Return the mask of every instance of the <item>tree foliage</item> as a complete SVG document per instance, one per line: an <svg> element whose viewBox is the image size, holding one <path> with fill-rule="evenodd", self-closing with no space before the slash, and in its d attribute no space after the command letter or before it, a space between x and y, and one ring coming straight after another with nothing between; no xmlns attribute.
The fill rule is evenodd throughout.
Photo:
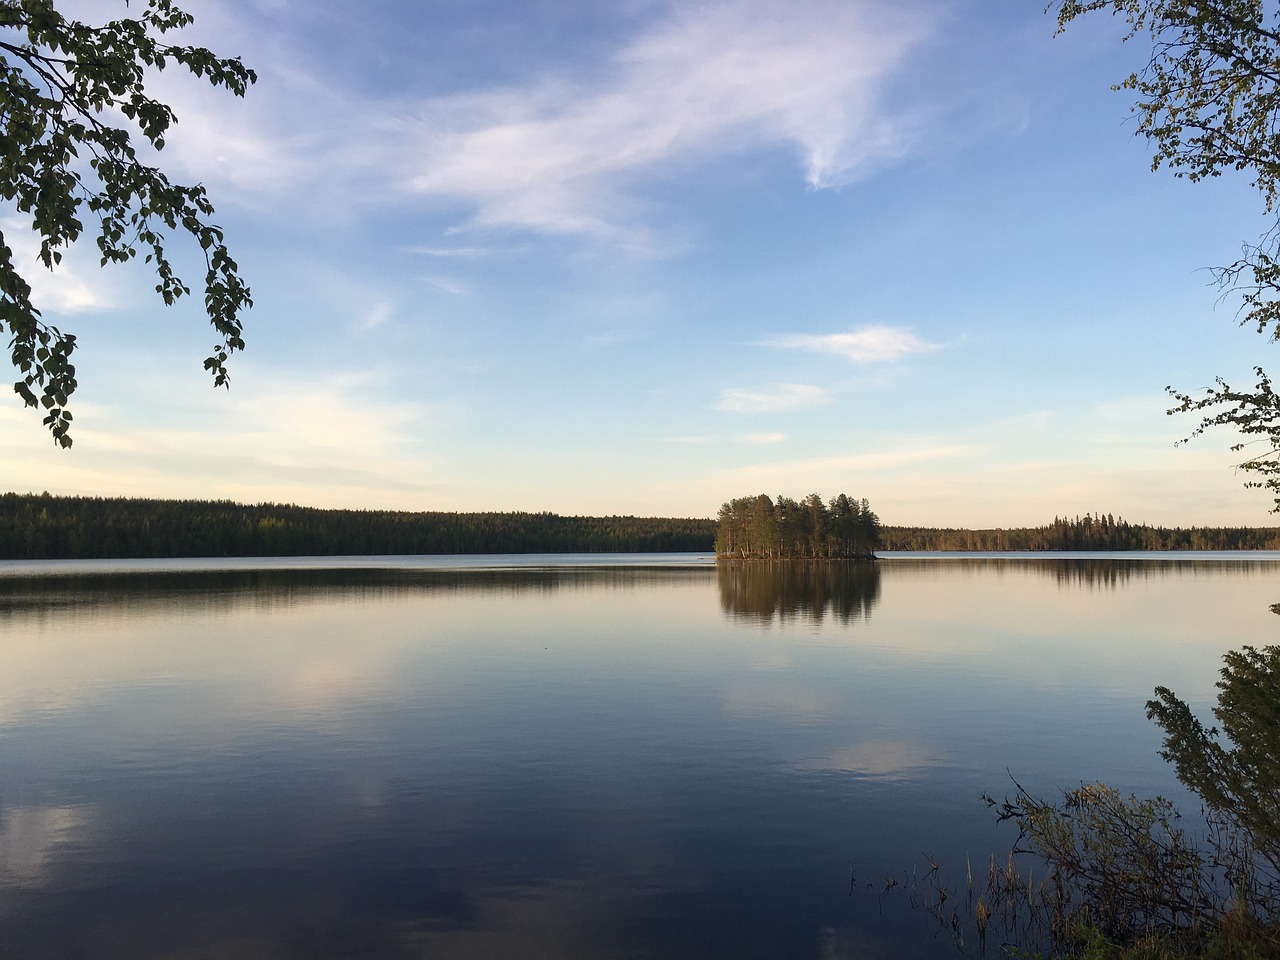
<svg viewBox="0 0 1280 960"><path fill-rule="evenodd" d="M1052 523L1038 527L973 529L884 526L881 532L883 549L918 551L1112 551L1218 550L1280 549L1280 529L1272 527L1173 528L1133 523L1112 514L1087 514L1073 517L1055 517Z"/></svg>
<svg viewBox="0 0 1280 960"><path fill-rule="evenodd" d="M1245 648L1225 654L1214 714L1222 729L1206 727L1171 689L1158 686L1146 712L1164 732L1163 757L1174 765L1179 780L1205 804L1201 818L1184 817L1164 798L1142 799L1098 782L1063 791L1061 801L1041 800L1019 785L1013 797L989 802L1019 829L1019 837L1005 866L992 859L985 885L971 881L960 896L937 880L923 899L938 923L948 926L959 944L984 950L993 937L1017 956L1095 960L1171 960L1185 957L1255 960L1280 956L1280 647ZM1034 861L1028 870L1021 865L1026 856Z"/></svg>
<svg viewBox="0 0 1280 960"><path fill-rule="evenodd" d="M328 510L273 503L250 505L219 501L70 497L8 493L0 495L0 559L34 560L39 559L399 555L428 554L710 551L714 532L713 520L631 517L566 517L544 512L473 513Z"/></svg>
<svg viewBox="0 0 1280 960"><path fill-rule="evenodd" d="M780 495L776 501L766 494L738 498L724 503L718 514L715 547L718 556L731 559L854 559L871 557L880 543L880 521L865 499L860 500L841 494L824 504L820 496L814 492L801 501Z"/></svg>
<svg viewBox="0 0 1280 960"><path fill-rule="evenodd" d="M476 513L323 510L286 504L247 505L220 501L77 497L5 493L0 494L0 559L56 559L142 557L406 554L414 553L711 551L719 522L704 518L568 517L534 512ZM877 526L878 549L982 551L1272 549L1280 547L1280 528L1163 528L1128 524L1118 517L1085 515L1071 520L1057 517L1051 526L1021 529L977 530ZM787 497L779 498L796 536L810 544L817 543L824 559L839 530L814 494L792 510ZM1064 582L1111 583L1132 575L1140 568L1071 558L1042 567ZM847 497L848 509L839 512L856 544L856 522L871 524L860 502ZM772 574L759 569L743 575L764 584ZM789 582L804 576L798 567L777 574ZM835 576L824 567L821 577Z"/></svg>
<svg viewBox="0 0 1280 960"><path fill-rule="evenodd" d="M205 256L204 304L217 340L204 364L218 386L228 383L228 356L243 347L241 314L253 303L224 242L222 229L208 220L214 211L203 186L176 184L138 152L137 134L154 150L163 149L167 131L177 120L171 108L146 93L147 73L175 65L240 97L257 78L238 58L221 59L206 48L168 43L165 37L193 20L170 0L144 0L137 15L94 26L64 17L50 0L0 0L0 198L26 219L39 238L39 259L51 271L62 259L63 249L78 240L91 220L102 264L129 262L141 253L157 272L156 292L170 305L191 291L175 272L165 249L169 232L182 230L193 238ZM71 359L77 340L44 320L7 238L0 231L0 328L8 333L11 358L19 376L14 389L27 406L45 408L44 422L60 446L71 446L69 400L77 385Z"/></svg>
<svg viewBox="0 0 1280 960"><path fill-rule="evenodd" d="M1280 189L1280 7L1263 0L1056 0L1059 32L1085 13L1106 10L1127 20L1126 42L1146 37L1152 50L1146 65L1115 86L1135 93L1138 131L1154 145L1152 169L1168 168L1174 176L1196 181L1236 171L1245 175L1259 192L1266 213L1275 217ZM1280 405L1267 376L1259 365L1253 390L1234 388L1220 377L1212 387L1193 394L1167 387L1176 404L1169 413L1194 412L1203 416L1187 440L1214 426L1231 426L1248 438L1232 447L1237 453L1257 443L1257 451L1237 465L1251 477L1246 486L1270 489L1276 495L1274 510L1280 511ZM1241 321L1276 341L1280 335L1280 220L1255 243L1245 243L1241 258L1215 272L1221 285L1242 295Z"/></svg>
<svg viewBox="0 0 1280 960"><path fill-rule="evenodd" d="M1273 211L1280 186L1280 145L1276 125L1280 110L1280 10L1262 0L1063 0L1057 5L1059 32L1080 15L1105 9L1128 20L1126 42L1145 35L1151 39L1152 53L1146 66L1123 80L1116 88L1137 92L1138 131L1154 143L1153 170L1167 165L1175 175L1195 181L1231 170L1246 172L1262 195L1267 211Z"/></svg>
<svg viewBox="0 0 1280 960"><path fill-rule="evenodd" d="M1206 727L1171 689L1158 686L1146 712L1165 732L1163 757L1175 765L1178 778L1214 810L1230 816L1250 837L1254 847L1267 861L1273 874L1280 878L1280 647L1270 646L1260 650L1249 646L1225 654L1214 714L1222 728Z"/></svg>

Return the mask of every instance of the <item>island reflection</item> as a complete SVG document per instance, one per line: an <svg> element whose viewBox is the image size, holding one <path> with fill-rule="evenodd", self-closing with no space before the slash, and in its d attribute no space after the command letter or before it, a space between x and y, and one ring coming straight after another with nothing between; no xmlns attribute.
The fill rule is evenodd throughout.
<svg viewBox="0 0 1280 960"><path fill-rule="evenodd" d="M881 572L875 561L786 560L776 561L721 561L716 565L722 610L733 617L768 622L777 619L784 622L798 618L820 623L829 612L841 625L866 620L881 597Z"/></svg>

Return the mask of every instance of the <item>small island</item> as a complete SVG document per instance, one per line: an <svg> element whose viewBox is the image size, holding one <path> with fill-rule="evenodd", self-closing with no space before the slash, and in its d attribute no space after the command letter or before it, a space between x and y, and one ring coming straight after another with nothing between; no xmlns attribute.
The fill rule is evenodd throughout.
<svg viewBox="0 0 1280 960"><path fill-rule="evenodd" d="M768 560L791 559L822 560L873 560L881 541L881 524L866 499L857 499L841 493L825 504L819 494L813 493L798 501L782 495L775 500L766 494L737 498L724 503L718 513L715 543L716 559L737 560Z"/></svg>

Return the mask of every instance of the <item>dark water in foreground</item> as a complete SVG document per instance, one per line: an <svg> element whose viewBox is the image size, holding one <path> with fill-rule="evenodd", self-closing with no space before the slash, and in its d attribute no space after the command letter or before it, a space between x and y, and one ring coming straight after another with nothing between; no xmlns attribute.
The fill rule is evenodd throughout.
<svg viewBox="0 0 1280 960"><path fill-rule="evenodd" d="M1179 796L1141 707L1157 683L1207 707L1224 650L1280 638L1280 556L1218 559L887 559L876 565L717 568L686 557L626 558L593 569L512 558L355 561L365 569L344 569L334 561L0 566L0 957L168 958L209 957L674 958L952 956L950 947L900 895L876 896L884 878L936 854L954 872L1011 842L977 798L1018 781L1043 793L1099 777L1127 789Z"/></svg>

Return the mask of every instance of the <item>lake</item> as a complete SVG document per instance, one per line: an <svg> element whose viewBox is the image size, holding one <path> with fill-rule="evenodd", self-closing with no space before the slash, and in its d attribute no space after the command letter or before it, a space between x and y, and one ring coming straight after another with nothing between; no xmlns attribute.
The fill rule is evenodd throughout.
<svg viewBox="0 0 1280 960"><path fill-rule="evenodd" d="M1043 795L1099 778L1126 790L1186 798L1158 753L1161 738L1142 710L1157 683L1171 687L1207 716L1224 651L1280 638L1280 553L985 556L890 555L873 564L717 564L697 555L0 563L0 956L18 958L773 958L954 957L952 947L898 889L882 895L886 875L903 878L933 855L955 879L1014 840L979 799L1019 783Z"/></svg>

